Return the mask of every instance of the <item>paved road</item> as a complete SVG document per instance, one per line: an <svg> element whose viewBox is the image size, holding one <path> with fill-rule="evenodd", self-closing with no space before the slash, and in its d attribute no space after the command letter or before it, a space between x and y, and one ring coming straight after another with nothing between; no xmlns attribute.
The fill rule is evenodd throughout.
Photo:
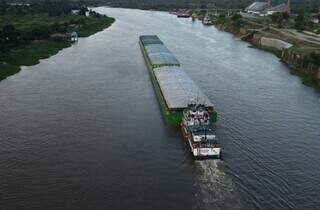
<svg viewBox="0 0 320 210"><path fill-rule="evenodd" d="M299 41L307 42L313 44L319 45L320 47L320 37L317 37L313 36L303 33L301 33L294 29L281 29L271 26L270 25L270 29L271 29L278 32L279 33L284 35L285 36L292 37L290 38L296 39ZM263 25L254 21L250 20L251 19L246 18L246 22L247 21L252 24L259 26L263 28Z"/></svg>
<svg viewBox="0 0 320 210"><path fill-rule="evenodd" d="M283 34L294 38L303 41L311 43L318 45L320 45L320 37L316 37L302 33L299 32L294 29L279 29L272 27L272 29L278 31Z"/></svg>

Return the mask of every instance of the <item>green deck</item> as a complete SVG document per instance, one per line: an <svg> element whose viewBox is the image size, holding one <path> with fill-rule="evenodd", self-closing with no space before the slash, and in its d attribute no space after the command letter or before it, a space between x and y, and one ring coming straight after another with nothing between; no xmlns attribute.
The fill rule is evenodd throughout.
<svg viewBox="0 0 320 210"><path fill-rule="evenodd" d="M160 107L162 115L166 123L173 126L180 125L180 124L182 120L182 111L184 110L177 110L179 111L173 110L169 110L166 103L161 91L160 87L155 76L154 72L156 69L156 67L153 67L150 62L143 45L141 42L139 42L144 58L148 68L152 83L157 96L157 97ZM210 111L209 114L211 123L215 123L217 120L217 112L215 111Z"/></svg>

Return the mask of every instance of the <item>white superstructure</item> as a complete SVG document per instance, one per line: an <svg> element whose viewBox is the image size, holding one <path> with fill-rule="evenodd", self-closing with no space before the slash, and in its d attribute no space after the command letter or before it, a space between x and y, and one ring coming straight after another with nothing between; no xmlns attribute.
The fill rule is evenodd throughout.
<svg viewBox="0 0 320 210"><path fill-rule="evenodd" d="M181 125L183 134L185 138L188 142L192 153L195 158L221 158L221 148L217 140L215 132L213 128L210 123L209 115L205 107L205 106L197 104L190 104L187 109L183 110L183 119Z"/></svg>

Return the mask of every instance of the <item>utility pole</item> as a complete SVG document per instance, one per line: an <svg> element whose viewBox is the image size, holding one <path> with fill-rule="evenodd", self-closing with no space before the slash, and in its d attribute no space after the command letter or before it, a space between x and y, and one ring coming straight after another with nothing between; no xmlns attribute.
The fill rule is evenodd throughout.
<svg viewBox="0 0 320 210"><path fill-rule="evenodd" d="M288 0L287 3L287 11L290 15L291 11L291 0Z"/></svg>

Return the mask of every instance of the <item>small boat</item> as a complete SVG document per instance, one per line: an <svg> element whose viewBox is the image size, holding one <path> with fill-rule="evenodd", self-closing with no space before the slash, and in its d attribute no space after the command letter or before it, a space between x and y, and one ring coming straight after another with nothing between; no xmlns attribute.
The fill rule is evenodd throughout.
<svg viewBox="0 0 320 210"><path fill-rule="evenodd" d="M178 13L177 16L179 18L189 18L192 16L186 13Z"/></svg>
<svg viewBox="0 0 320 210"><path fill-rule="evenodd" d="M183 119L181 123L181 127L184 138L186 139L190 147L193 157L197 159L201 159L216 158L221 159L221 147L217 139L215 131L210 121L210 117L205 105L197 104L191 104L183 111Z"/></svg>
<svg viewBox="0 0 320 210"><path fill-rule="evenodd" d="M204 17L203 21L202 21L204 25L213 25L213 23L207 15L206 17Z"/></svg>

